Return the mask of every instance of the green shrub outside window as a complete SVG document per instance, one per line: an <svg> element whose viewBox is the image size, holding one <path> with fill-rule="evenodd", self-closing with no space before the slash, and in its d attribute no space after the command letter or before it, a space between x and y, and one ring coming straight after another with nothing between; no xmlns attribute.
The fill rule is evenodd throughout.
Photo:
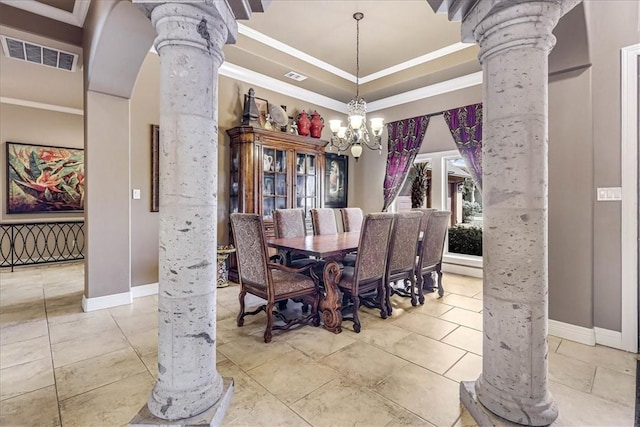
<svg viewBox="0 0 640 427"><path fill-rule="evenodd" d="M453 227L449 228L448 234L449 240L449 252L452 253L482 256L482 229L479 227L460 226L458 225Z"/></svg>

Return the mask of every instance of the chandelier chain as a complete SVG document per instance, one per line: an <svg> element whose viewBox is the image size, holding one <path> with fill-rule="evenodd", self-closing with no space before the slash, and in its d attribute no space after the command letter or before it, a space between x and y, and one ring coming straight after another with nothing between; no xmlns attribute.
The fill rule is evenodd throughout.
<svg viewBox="0 0 640 427"><path fill-rule="evenodd" d="M359 23L361 18L359 19L354 15L356 19L357 24L356 45L356 100L360 99L359 98Z"/></svg>

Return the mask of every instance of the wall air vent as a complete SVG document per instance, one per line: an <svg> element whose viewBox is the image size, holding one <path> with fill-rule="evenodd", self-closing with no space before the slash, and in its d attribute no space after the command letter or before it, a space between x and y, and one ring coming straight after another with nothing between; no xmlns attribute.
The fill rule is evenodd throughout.
<svg viewBox="0 0 640 427"><path fill-rule="evenodd" d="M13 59L20 60L56 68L67 71L75 71L78 60L78 55L29 42L4 36L0 36L0 42L2 45L5 56Z"/></svg>
<svg viewBox="0 0 640 427"><path fill-rule="evenodd" d="M307 77L298 73L294 72L295 71L291 71L287 73L284 76L299 82L304 80L308 78Z"/></svg>

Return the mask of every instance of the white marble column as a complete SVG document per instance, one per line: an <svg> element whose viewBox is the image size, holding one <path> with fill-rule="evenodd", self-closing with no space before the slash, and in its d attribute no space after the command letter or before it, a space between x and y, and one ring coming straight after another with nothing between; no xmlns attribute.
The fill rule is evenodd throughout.
<svg viewBox="0 0 640 427"><path fill-rule="evenodd" d="M461 399L481 426L495 421L485 408L502 418L525 425L548 425L558 417L558 411L548 389L547 373L548 369L547 325L548 307L548 179L547 168L548 146L547 132L548 124L548 55L556 41L551 32L571 1L558 0L522 1L481 0L463 21L463 32L471 32L480 46L479 58L483 67L484 81L483 180L484 285L483 292L484 307L483 372L476 382L462 382Z"/></svg>
<svg viewBox="0 0 640 427"><path fill-rule="evenodd" d="M141 3L141 7L148 12L158 35L154 43L160 57L161 86L160 109L160 189L159 294L158 379L148 400L148 404L130 424L135 425L157 424L155 417L164 420L184 420L165 425L213 425L219 423L232 395L232 380L223 380L216 369L216 284L218 131L217 126L217 90L218 70L223 61L222 45L235 39L237 25L225 2L215 1L186 3L168 1L160 4Z"/></svg>

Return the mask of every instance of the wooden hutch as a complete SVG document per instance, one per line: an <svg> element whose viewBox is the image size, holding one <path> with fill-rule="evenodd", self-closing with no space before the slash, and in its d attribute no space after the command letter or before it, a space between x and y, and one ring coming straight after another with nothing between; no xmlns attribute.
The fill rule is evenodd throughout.
<svg viewBox="0 0 640 427"><path fill-rule="evenodd" d="M309 209L321 207L323 198L325 158L324 148L329 142L324 140L247 126L240 126L227 130L230 140L231 151L229 205L230 213L256 213L262 215L267 237L274 237L273 213L274 209L301 208L305 210L308 232L311 228ZM231 256L229 276L231 280L238 281L235 256ZM231 228L229 225L230 242L232 242Z"/></svg>

